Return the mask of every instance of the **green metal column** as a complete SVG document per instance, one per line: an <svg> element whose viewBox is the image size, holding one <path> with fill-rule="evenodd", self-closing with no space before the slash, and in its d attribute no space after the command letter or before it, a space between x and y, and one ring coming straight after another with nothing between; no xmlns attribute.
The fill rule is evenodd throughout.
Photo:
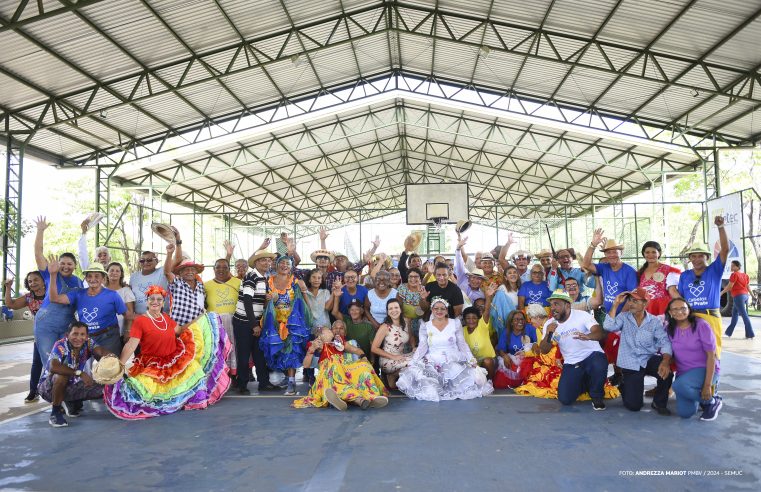
<svg viewBox="0 0 761 492"><path fill-rule="evenodd" d="M22 186L24 143L14 139L10 132L7 132L6 161L6 176L3 209L2 237L3 259L3 270L2 279L3 285L10 275L15 279L13 290L14 294L19 291L21 238L22 234L21 208L22 200Z"/></svg>

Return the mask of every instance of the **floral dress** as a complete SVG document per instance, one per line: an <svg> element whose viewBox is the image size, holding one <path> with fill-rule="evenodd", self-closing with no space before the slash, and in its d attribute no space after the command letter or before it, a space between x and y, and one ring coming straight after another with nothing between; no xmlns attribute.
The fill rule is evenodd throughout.
<svg viewBox="0 0 761 492"><path fill-rule="evenodd" d="M412 332L417 338L420 324L420 319L424 312L420 306L421 296L420 292L415 292L410 290L407 284L401 284L397 290L398 295L402 298L403 316L406 318L411 320L411 326Z"/></svg>
<svg viewBox="0 0 761 492"><path fill-rule="evenodd" d="M295 400L292 405L296 408L319 407L327 407L329 403L325 397L325 390L329 388L335 390L340 399L346 402L350 402L360 399L371 401L379 396L387 396L388 392L368 361L364 358L350 363L344 359L344 346L346 342L342 337L336 336L333 343L324 345L320 355L319 370L314 383L306 397Z"/></svg>
<svg viewBox="0 0 761 492"><path fill-rule="evenodd" d="M380 357L380 365L384 374L395 373L404 368L407 367L413 355L412 353L404 354L405 345L409 342L410 336L407 330L399 326L390 326L388 332L384 338L382 346L385 351L391 354L395 354L403 355L405 359L398 360Z"/></svg>

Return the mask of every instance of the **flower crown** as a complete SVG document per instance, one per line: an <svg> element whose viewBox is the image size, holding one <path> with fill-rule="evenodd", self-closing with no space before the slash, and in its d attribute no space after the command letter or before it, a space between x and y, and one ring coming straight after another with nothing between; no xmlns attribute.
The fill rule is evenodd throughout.
<svg viewBox="0 0 761 492"><path fill-rule="evenodd" d="M158 294L165 298L166 298L168 294L167 291L160 286L156 285L151 285L146 289L145 293L146 297L148 297L152 295Z"/></svg>
<svg viewBox="0 0 761 492"><path fill-rule="evenodd" d="M447 300L441 297L434 297L432 301L431 302L431 307L432 307L436 304L444 304L446 308L449 308L450 304Z"/></svg>

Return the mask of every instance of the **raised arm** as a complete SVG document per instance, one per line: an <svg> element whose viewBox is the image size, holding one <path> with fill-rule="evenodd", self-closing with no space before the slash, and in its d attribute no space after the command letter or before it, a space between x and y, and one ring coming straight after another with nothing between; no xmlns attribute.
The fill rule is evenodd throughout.
<svg viewBox="0 0 761 492"><path fill-rule="evenodd" d="M366 252L363 259L365 264L371 263L370 262L372 258L380 244L380 240L379 236L376 236L374 240L372 241L372 245L370 249Z"/></svg>
<svg viewBox="0 0 761 492"><path fill-rule="evenodd" d="M59 294L57 288L57 276L59 269L59 262L52 254L48 261L48 270L50 274L49 299L53 302L66 305L70 304L69 297L65 294Z"/></svg>
<svg viewBox="0 0 761 492"><path fill-rule="evenodd" d="M174 266L173 253L178 249L175 244L169 243L166 247L166 252L167 252L164 265L164 272L167 278L167 281L170 283L174 282L174 275L172 271Z"/></svg>
<svg viewBox="0 0 761 492"><path fill-rule="evenodd" d="M4 304L11 309L20 309L27 306L27 300L25 296L21 296L15 299L11 299L11 290L14 279L12 277L7 279L5 283L4 300Z"/></svg>
<svg viewBox="0 0 761 492"><path fill-rule="evenodd" d="M87 239L86 235L89 229L88 222L89 222L86 218L81 224L82 233L79 239L78 244L78 249L79 259L80 265L82 270L86 270L90 264L90 256L88 250Z"/></svg>
<svg viewBox="0 0 761 492"><path fill-rule="evenodd" d="M42 271L46 269L48 265L47 259L44 255L43 249L44 237L44 232L49 226L44 216L38 216L36 220L36 235L34 245L35 258L38 269Z"/></svg>
<svg viewBox="0 0 761 492"><path fill-rule="evenodd" d="M329 235L326 230L324 226L319 227L320 248L324 250L327 249L326 244L326 240Z"/></svg>
<svg viewBox="0 0 761 492"><path fill-rule="evenodd" d="M225 250L226 254L225 258L229 264L233 256L235 247L230 241L226 240L223 242L223 246Z"/></svg>
<svg viewBox="0 0 761 492"><path fill-rule="evenodd" d="M606 240L603 235L604 231L600 228L597 228L594 232L591 242L588 247L582 260L582 266L594 274L598 273L593 262L593 256L595 248L600 244Z"/></svg>
<svg viewBox="0 0 761 492"><path fill-rule="evenodd" d="M465 289L468 285L467 274L468 273L465 266L465 262L467 262L467 256L464 250L464 246L467 242L467 238L460 238L460 234L458 232L458 241L454 256L454 266L453 270L457 280L457 284L461 289Z"/></svg>
<svg viewBox="0 0 761 492"><path fill-rule="evenodd" d="M504 244L500 251L498 259L498 263L504 271L509 266L509 262L507 260L507 255L511 246L515 243L512 232L508 232L508 241Z"/></svg>
<svg viewBox="0 0 761 492"><path fill-rule="evenodd" d="M333 317L339 320L344 320L344 316L341 312L339 308L340 308L340 298L342 294L342 288L340 287L336 290L336 283L340 284L340 282L336 282L335 281L333 285L332 296L334 300L332 308L331 313Z"/></svg>
<svg viewBox="0 0 761 492"><path fill-rule="evenodd" d="M730 247L728 237L725 228L725 220L723 216L716 216L714 220L714 224L718 227L719 234L720 248L719 257L723 266L724 264L725 266L728 255Z"/></svg>
<svg viewBox="0 0 761 492"><path fill-rule="evenodd" d="M489 324L490 318L490 311L493 299L497 292L499 287L496 283L492 282L487 288L485 294L485 300L484 311L482 317L485 323Z"/></svg>

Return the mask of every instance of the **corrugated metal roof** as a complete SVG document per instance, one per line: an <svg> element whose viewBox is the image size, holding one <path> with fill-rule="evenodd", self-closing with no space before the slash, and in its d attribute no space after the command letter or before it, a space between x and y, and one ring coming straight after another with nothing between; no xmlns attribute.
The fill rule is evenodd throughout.
<svg viewBox="0 0 761 492"><path fill-rule="evenodd" d="M356 161L402 163L410 172L404 175L398 166L382 168L396 180L431 180L438 171L450 179L465 179L474 168L486 173L500 162L500 184L526 170L532 177L513 191L530 201L541 195L541 177L554 169L573 181L592 169L625 191L648 181L625 165L608 167L599 155L617 155L628 147L599 135L584 136L580 128L602 128L601 114L614 127L631 118L655 128L677 123L699 136L718 129L722 140L735 144L758 136L761 100L758 69L761 62L761 5L743 0L601 0L593 3L580 0L474 0L467 2L451 0L328 0L320 3L291 0L218 0L124 0L98 3L0 31L0 68L40 87L46 96L0 73L0 105L19 112L11 127L39 118L50 95L62 98L66 111L48 112L31 144L67 157L82 158L93 150L113 151L133 138L156 139L179 128L197 127L205 118L233 118L246 107L255 112L282 102L282 98L303 98L347 87L338 97L365 97L389 86L387 81L351 90L357 79L402 74L402 89L442 98L441 104L423 105L402 100L365 106L310 121L308 137L299 127L268 137L244 139L245 157L236 142L217 148L221 161L204 166L205 177L188 168L191 182L169 188L180 196L191 196L193 189L214 185L212 179L240 181L238 170L246 168L275 189L268 167L286 170L293 182L276 184L294 196L305 196L304 207L313 207L316 190L305 170L331 181L337 169L358 168ZM545 103L551 97L578 131L478 115L478 110L448 110L446 100L472 102L478 97L492 107L558 120L558 111ZM662 157L651 148L635 144L632 151L646 161ZM226 208L240 201L231 197L207 197L209 206ZM0 0L0 15L9 19L19 3ZM299 114L311 106L308 100L301 109L279 107L275 116ZM693 158L675 153L669 165L686 166ZM483 189L474 198L482 204L497 199ZM28 2L21 19L37 15L36 3ZM160 144L139 148L139 156L150 155ZM180 159L189 164L209 157L209 153ZM460 92L470 83L483 90L480 94ZM141 171L125 170L124 178L140 179ZM338 103L337 97L325 96L319 106ZM174 170L160 166L153 170L165 177ZM61 3L45 0L46 10L60 8ZM230 131L233 123L221 123L214 131ZM596 151L577 154L601 139ZM396 197L377 197L382 203L393 203ZM154 71L146 79L141 64ZM562 196L578 196L575 188Z"/></svg>

